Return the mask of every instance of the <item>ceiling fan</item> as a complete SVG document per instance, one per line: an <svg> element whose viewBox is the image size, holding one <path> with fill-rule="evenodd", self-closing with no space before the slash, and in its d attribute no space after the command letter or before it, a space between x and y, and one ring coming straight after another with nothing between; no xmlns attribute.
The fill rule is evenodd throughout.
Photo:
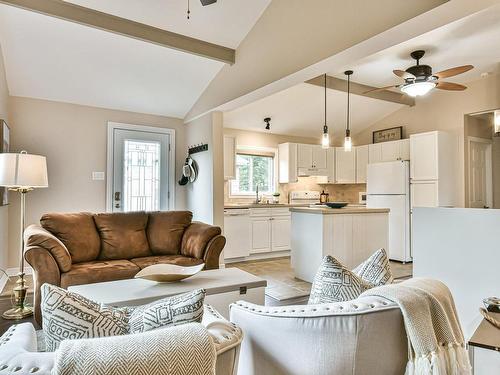
<svg viewBox="0 0 500 375"><path fill-rule="evenodd" d="M399 77L403 78L405 82L401 84L388 86L367 91L366 93L385 90L391 88L398 88L403 92L413 97L425 95L430 91L435 88L443 90L458 91L466 90L466 86L456 83L441 81L441 79L450 77L461 74L473 69L473 65L465 65L447 69L437 73L432 73L432 67L428 65L420 65L420 60L424 55L426 51L420 50L411 52L410 56L416 60L416 65L410 67L405 70L393 70L393 73Z"/></svg>

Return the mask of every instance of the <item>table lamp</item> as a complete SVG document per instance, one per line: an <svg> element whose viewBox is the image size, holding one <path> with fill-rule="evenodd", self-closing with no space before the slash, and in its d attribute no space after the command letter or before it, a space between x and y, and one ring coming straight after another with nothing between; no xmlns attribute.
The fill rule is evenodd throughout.
<svg viewBox="0 0 500 375"><path fill-rule="evenodd" d="M18 153L0 153L0 185L7 188L12 191L16 191L20 193L21 216L20 237L20 261L18 279L14 288L12 297L13 303L13 307L2 314L3 318L8 319L21 319L29 316L33 314L33 307L25 305L25 300L28 288L25 284L24 261L24 238L23 234L25 227L25 198L26 194L36 188L43 188L48 187L48 183L46 159L44 156L34 155L28 154L25 150Z"/></svg>

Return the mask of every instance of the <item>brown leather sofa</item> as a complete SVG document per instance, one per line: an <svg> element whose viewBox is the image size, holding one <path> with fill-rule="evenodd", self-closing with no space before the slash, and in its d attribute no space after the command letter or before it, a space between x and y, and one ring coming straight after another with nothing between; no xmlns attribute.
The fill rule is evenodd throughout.
<svg viewBox="0 0 500 375"><path fill-rule="evenodd" d="M188 211L168 211L170 212L91 213L52 213L43 215L40 221L41 226L31 225L23 232L26 246L25 258L34 270L34 296L35 318L40 324L40 288L43 283L48 283L66 288L72 285L76 285L132 278L140 270L153 264L162 263L190 266L205 263L205 269L217 269L219 265L219 256L224 247L226 240L219 227L192 221L192 213Z"/></svg>

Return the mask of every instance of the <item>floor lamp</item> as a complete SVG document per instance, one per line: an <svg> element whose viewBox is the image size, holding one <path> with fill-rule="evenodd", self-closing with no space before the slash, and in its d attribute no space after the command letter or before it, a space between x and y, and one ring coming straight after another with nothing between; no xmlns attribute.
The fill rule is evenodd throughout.
<svg viewBox="0 0 500 375"><path fill-rule="evenodd" d="M33 307L25 305L25 300L28 288L25 283L24 262L24 239L23 234L25 227L25 200L26 194L36 188L43 188L48 187L48 183L46 158L43 156L27 154L25 150L20 153L4 153L0 154L0 185L7 188L12 191L16 191L20 193L21 218L20 235L20 258L18 279L14 288L12 297L13 303L13 308L6 311L2 314L3 318L8 319L21 319L29 316L33 314Z"/></svg>

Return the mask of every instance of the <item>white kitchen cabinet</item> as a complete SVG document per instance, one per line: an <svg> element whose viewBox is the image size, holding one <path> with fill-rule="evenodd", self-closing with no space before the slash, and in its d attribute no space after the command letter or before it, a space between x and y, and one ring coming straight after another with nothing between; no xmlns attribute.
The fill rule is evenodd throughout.
<svg viewBox="0 0 500 375"><path fill-rule="evenodd" d="M236 179L236 138L231 136L224 136L224 144L223 148L224 158L224 180Z"/></svg>
<svg viewBox="0 0 500 375"><path fill-rule="evenodd" d="M367 167L369 158L369 154L368 145L364 145L362 146L358 146L352 149L356 151L356 183L366 183L367 171Z"/></svg>
<svg viewBox="0 0 500 375"><path fill-rule="evenodd" d="M312 147L312 157L313 167L316 169L321 170L325 170L327 167L327 149L322 148L321 146L315 145L313 146Z"/></svg>
<svg viewBox="0 0 500 375"><path fill-rule="evenodd" d="M297 167L300 169L309 169L313 168L313 147L312 145L304 144L298 144L297 157Z"/></svg>
<svg viewBox="0 0 500 375"><path fill-rule="evenodd" d="M294 143L284 143L278 145L279 171L278 170L279 178L279 183L291 183L298 182L298 170L297 161L298 145Z"/></svg>
<svg viewBox="0 0 500 375"><path fill-rule="evenodd" d="M403 140L392 141L373 144L368 145L369 147L369 163L373 163L393 161L400 160L410 160L410 143L409 139L401 139Z"/></svg>
<svg viewBox="0 0 500 375"><path fill-rule="evenodd" d="M412 186L412 207L447 207L456 205L458 196L456 175L458 167L458 144L457 137L450 133L439 131L415 134L410 136L410 179Z"/></svg>
<svg viewBox="0 0 500 375"><path fill-rule="evenodd" d="M272 251L277 251L290 250L291 246L291 216L289 215L280 216L272 217L271 220Z"/></svg>
<svg viewBox="0 0 500 375"><path fill-rule="evenodd" d="M335 147L335 160L336 164L335 168L336 178L335 177L336 183L345 184L351 184L356 183L356 153L354 149L349 152L344 151L344 147Z"/></svg>
<svg viewBox="0 0 500 375"><path fill-rule="evenodd" d="M247 209L226 209L224 212L224 235L226 238L226 244L224 248L224 259L228 259L246 257L250 255L251 241L250 211Z"/></svg>
<svg viewBox="0 0 500 375"><path fill-rule="evenodd" d="M271 251L271 222L270 217L264 217L251 217L251 226L252 240L251 242L252 244L250 253L263 253Z"/></svg>

